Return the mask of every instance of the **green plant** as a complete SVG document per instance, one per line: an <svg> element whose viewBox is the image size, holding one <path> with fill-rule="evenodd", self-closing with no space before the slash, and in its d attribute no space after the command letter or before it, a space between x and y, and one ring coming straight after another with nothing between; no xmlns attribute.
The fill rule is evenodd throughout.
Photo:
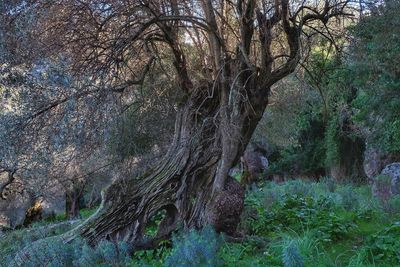
<svg viewBox="0 0 400 267"><path fill-rule="evenodd" d="M374 182L373 187L374 195L379 198L382 202L383 203L387 202L390 199L391 195L391 180L390 176L386 175L378 175L378 176L374 178Z"/></svg>

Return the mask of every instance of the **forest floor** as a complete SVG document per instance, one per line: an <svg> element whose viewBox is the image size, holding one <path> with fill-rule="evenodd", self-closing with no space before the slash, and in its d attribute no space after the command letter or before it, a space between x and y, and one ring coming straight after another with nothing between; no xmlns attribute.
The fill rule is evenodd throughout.
<svg viewBox="0 0 400 267"><path fill-rule="evenodd" d="M328 179L318 183L296 180L280 184L264 182L248 189L245 202L245 206L239 231L246 237L245 241L236 243L226 242L223 236L216 234L210 227L198 232L179 233L170 241L163 242L158 249L134 252L132 257L129 245L123 243L115 244L105 241L94 249L88 246L81 240L66 245L51 238L45 244L34 241L62 233L74 226L74 224L63 224L66 215L60 215L52 219L35 223L29 227L7 232L0 239L0 265L12 266L17 252L27 246L29 252L22 261L27 266L191 266L314 266L400 266L400 202L398 198L383 202L372 196L370 186L355 186L347 184L338 184ZM147 229L148 236L154 234L163 214L154 217L154 224ZM82 210L82 218L88 218L95 210ZM59 227L49 227L58 223Z"/></svg>

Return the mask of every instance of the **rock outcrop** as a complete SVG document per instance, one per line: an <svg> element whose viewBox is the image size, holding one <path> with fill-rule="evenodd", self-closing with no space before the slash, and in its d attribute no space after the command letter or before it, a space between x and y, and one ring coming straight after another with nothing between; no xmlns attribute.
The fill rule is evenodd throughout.
<svg viewBox="0 0 400 267"><path fill-rule="evenodd" d="M390 189L391 194L394 195L400 194L400 162L396 162L388 165L382 170L381 175L386 175L390 177L391 184L389 185L391 186Z"/></svg>
<svg viewBox="0 0 400 267"><path fill-rule="evenodd" d="M370 180L379 175L386 166L394 162L399 162L400 160L400 154L398 153L385 153L379 149L371 147L367 149L366 150L364 154L364 160L363 165L365 173Z"/></svg>
<svg viewBox="0 0 400 267"><path fill-rule="evenodd" d="M377 197L383 201L389 200L392 196L396 195L400 195L400 163L396 162L388 165L382 170L381 174L377 176L372 179L372 184L373 182L372 189L373 195Z"/></svg>

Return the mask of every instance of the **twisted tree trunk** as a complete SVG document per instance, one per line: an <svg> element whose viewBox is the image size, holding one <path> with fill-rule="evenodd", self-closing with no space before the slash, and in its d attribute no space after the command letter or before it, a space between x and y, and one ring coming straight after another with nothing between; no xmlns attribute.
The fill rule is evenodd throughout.
<svg viewBox="0 0 400 267"><path fill-rule="evenodd" d="M179 111L176 121L174 137L170 149L162 161L140 178L115 181L104 193L101 208L86 222L66 235L71 238L78 234L84 237L89 243L94 244L102 239L123 240L130 242L141 242L144 235L145 228L151 217L160 210L166 210L166 216L160 225L156 239L168 236L179 224L186 228L199 228L210 223L219 231L223 231L231 235L235 232L243 205L244 193L240 185L231 178L227 179L229 169L236 164L247 145L256 126L262 115L267 103L268 89L261 94L252 94L248 87L237 86L228 100L230 104L221 97L221 88L216 88L211 84L193 91ZM255 79L247 82L248 86L256 86Z"/></svg>

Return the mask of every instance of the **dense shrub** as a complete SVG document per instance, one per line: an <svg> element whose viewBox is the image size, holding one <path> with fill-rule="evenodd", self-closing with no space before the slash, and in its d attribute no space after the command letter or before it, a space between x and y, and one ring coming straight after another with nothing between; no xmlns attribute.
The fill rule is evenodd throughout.
<svg viewBox="0 0 400 267"><path fill-rule="evenodd" d="M389 199L386 201L382 202L382 207L385 212L392 216L395 216L400 214L400 195L396 195L394 196L393 196Z"/></svg>

